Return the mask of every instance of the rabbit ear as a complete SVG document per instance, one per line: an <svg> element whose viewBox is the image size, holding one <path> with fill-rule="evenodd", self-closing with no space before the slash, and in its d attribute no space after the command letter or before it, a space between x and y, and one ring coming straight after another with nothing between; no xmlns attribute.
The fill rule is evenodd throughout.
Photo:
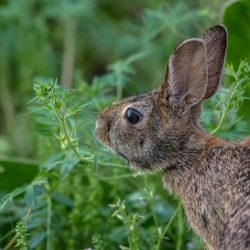
<svg viewBox="0 0 250 250"><path fill-rule="evenodd" d="M166 80L163 86L165 90L171 101L180 102L184 102L189 105L192 106L199 103L203 98L206 90L207 78L206 48L203 40L199 39L191 39L187 40L177 47L174 52L170 57L169 62L167 69Z"/></svg>
<svg viewBox="0 0 250 250"><path fill-rule="evenodd" d="M224 60L226 51L227 43L227 32L226 28L222 25L217 25L208 29L204 34L202 38L206 46L207 52L207 58L208 76L208 80L206 92L204 98L205 99L209 98L214 95L219 85L222 69L224 64Z"/></svg>

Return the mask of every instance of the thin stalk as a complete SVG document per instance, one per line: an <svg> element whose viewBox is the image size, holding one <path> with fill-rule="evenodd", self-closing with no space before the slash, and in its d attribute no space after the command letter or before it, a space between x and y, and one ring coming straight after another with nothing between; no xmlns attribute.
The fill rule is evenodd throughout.
<svg viewBox="0 0 250 250"><path fill-rule="evenodd" d="M79 153L76 149L76 148L72 143L69 136L67 131L64 117L60 115L60 114L54 106L54 110L58 119L60 123L60 126L62 129L69 144L75 154L80 161L81 161L81 157Z"/></svg>
<svg viewBox="0 0 250 250"><path fill-rule="evenodd" d="M119 175L107 177L99 177L98 179L107 181L112 180L110 181L114 180L128 178L134 177L135 178L140 176L142 175L128 174L121 174L123 175Z"/></svg>
<svg viewBox="0 0 250 250"><path fill-rule="evenodd" d="M135 238L135 234L134 229L132 225L131 223L130 225L130 221L124 209L122 207L122 216L125 220L125 222L127 234L128 239L129 247L131 250L139 250L137 243L137 239Z"/></svg>
<svg viewBox="0 0 250 250"><path fill-rule="evenodd" d="M241 82L239 80L237 76L238 75L234 75L235 81L236 79L236 84L230 96L229 97L228 102L226 108L226 109L223 113L219 122L217 126L211 133L212 135L215 134L221 129L222 125L224 122L230 110L230 105L235 95L237 90L240 85Z"/></svg>
<svg viewBox="0 0 250 250"><path fill-rule="evenodd" d="M178 213L177 220L178 218L178 234L176 250L181 250L183 245L183 238L184 230L183 223L184 225L183 216L183 211L181 208Z"/></svg>
<svg viewBox="0 0 250 250"><path fill-rule="evenodd" d="M52 233L51 227L52 213L52 202L50 194L50 192L48 192L47 197L47 216L46 225L47 237L46 246L46 250L50 250L52 249L51 245L52 239L51 241Z"/></svg>
<svg viewBox="0 0 250 250"><path fill-rule="evenodd" d="M123 165L121 164L111 163L105 162L98 160L98 165L106 166L119 168L128 169L128 166ZM95 161L91 160L84 160L92 163Z"/></svg>
<svg viewBox="0 0 250 250"><path fill-rule="evenodd" d="M145 188L147 196L147 200L149 204L150 209L152 214L155 226L157 230L158 235L160 235L159 226L159 225L155 211L153 205L153 198L149 189L148 190L148 185L147 178L144 174L144 178Z"/></svg>
<svg viewBox="0 0 250 250"><path fill-rule="evenodd" d="M177 208L176 209L176 210L170 219L168 223L165 227L163 231L159 237L155 250L159 250L161 245L161 243L165 235L169 229L173 222L179 211L182 207L182 203L180 202Z"/></svg>
<svg viewBox="0 0 250 250"><path fill-rule="evenodd" d="M3 117L5 118L3 118L1 123L6 123L4 124L8 133L12 138L13 139L15 139L15 134L13 134L13 130L15 123L15 110L10 90L9 91L7 79L6 72L7 69L4 67L4 60L1 60L0 63L0 90L1 88L0 95L0 101L2 105ZM7 65L6 63L5 61L5 63Z"/></svg>
<svg viewBox="0 0 250 250"><path fill-rule="evenodd" d="M61 122L62 128L64 132L66 138L70 146L79 160L81 160L81 157L75 146L73 145L68 134L65 124L65 119L62 119Z"/></svg>
<svg viewBox="0 0 250 250"><path fill-rule="evenodd" d="M13 249L12 248L12 247L16 241L17 239L17 235L15 235L8 243L4 248L3 250ZM28 222L32 211L31 207L29 207L25 216L24 220L24 224L25 226Z"/></svg>
<svg viewBox="0 0 250 250"><path fill-rule="evenodd" d="M14 227L13 229L9 231L4 235L0 238L0 243L3 241L15 232L15 231Z"/></svg>
<svg viewBox="0 0 250 250"><path fill-rule="evenodd" d="M133 243L132 239L131 241L130 226L128 220L127 215L124 209L122 207L121 211L123 219L124 217L126 227L128 242L130 247L132 247Z"/></svg>
<svg viewBox="0 0 250 250"><path fill-rule="evenodd" d="M67 88L71 88L72 87L73 79L74 63L75 57L75 49L76 29L76 23L77 25L76 19L72 18L70 18L65 21L64 26L64 47L63 56L62 71L61 82L62 80L62 85Z"/></svg>

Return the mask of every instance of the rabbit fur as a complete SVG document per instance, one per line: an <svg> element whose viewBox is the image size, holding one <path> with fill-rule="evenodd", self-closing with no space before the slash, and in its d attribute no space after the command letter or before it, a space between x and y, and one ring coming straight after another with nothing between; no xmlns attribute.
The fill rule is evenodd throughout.
<svg viewBox="0 0 250 250"><path fill-rule="evenodd" d="M183 202L186 216L191 226L204 241L208 249L239 250L250 249L250 139L240 142L229 142L209 135L202 129L199 120L203 100L209 98L214 95L219 85L227 44L227 29L222 25L217 25L208 29L201 39L190 39L185 41L175 49L169 60L164 83L150 93L128 98L114 103L103 111L97 119L96 134L100 141L126 160L130 165L140 169L149 170L161 170L163 177L164 188L178 193ZM134 124L128 123L127 114L129 108L135 110L141 114L140 120Z"/></svg>

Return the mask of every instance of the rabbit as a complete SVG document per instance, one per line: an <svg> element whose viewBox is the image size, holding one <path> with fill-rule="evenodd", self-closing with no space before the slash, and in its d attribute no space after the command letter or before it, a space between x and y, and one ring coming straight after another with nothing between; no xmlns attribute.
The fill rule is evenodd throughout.
<svg viewBox="0 0 250 250"><path fill-rule="evenodd" d="M202 129L199 118L201 113L203 100L207 99L213 96L218 88L224 63L227 44L227 29L222 25L217 25L208 29L201 39L195 38L186 40L175 49L169 60L164 83L150 93L128 98L114 103L105 109L99 116L96 123L96 137L104 144L127 161L132 167L146 171L160 170L162 174L164 188L178 194L182 201L187 219L194 230L203 240L208 249L235 250L250 249L250 137L243 142L229 142L210 135Z"/></svg>

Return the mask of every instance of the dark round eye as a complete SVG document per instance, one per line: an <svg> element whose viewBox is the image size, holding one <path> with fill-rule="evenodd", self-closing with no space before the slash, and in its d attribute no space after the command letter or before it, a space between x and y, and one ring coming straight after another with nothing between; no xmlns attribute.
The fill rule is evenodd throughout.
<svg viewBox="0 0 250 250"><path fill-rule="evenodd" d="M125 118L130 124L134 124L138 123L141 119L142 118L142 114L136 110L131 108L128 108L125 114Z"/></svg>

